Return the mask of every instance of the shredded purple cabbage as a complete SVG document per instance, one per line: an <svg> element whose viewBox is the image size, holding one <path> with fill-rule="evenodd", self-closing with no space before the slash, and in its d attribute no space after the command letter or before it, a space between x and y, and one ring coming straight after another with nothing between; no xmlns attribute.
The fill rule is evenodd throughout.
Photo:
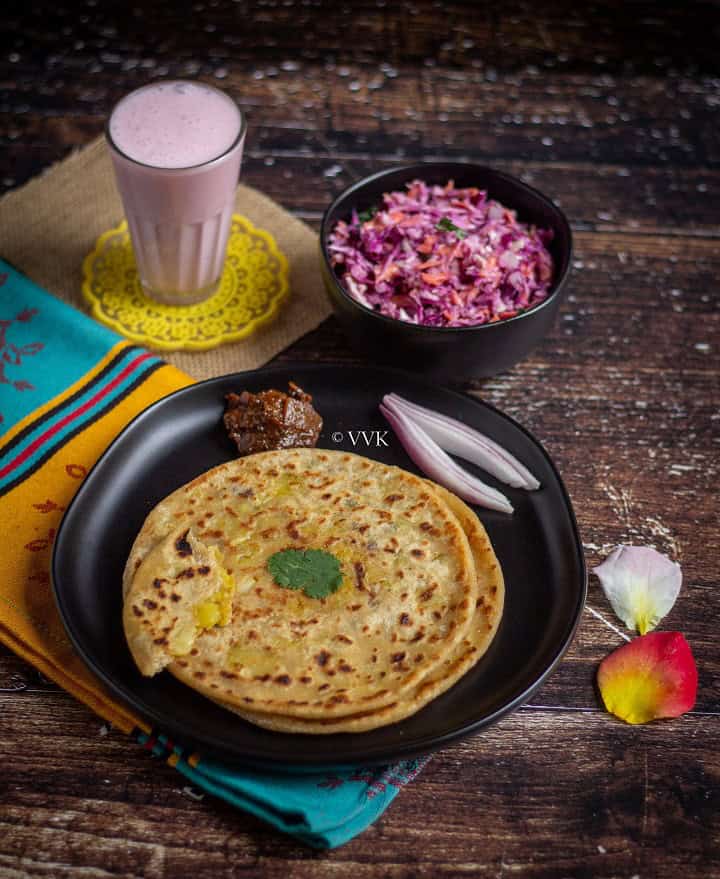
<svg viewBox="0 0 720 879"><path fill-rule="evenodd" d="M552 229L538 229L517 220L515 212L488 198L486 192L475 188L456 189L452 180L442 187L415 180L407 185L407 192L397 191L383 195L383 206L370 217L353 212L350 222L339 221L328 237L332 266L345 288L359 303L388 317L429 326L473 326L510 318L548 298L554 266L547 245L552 239Z"/></svg>

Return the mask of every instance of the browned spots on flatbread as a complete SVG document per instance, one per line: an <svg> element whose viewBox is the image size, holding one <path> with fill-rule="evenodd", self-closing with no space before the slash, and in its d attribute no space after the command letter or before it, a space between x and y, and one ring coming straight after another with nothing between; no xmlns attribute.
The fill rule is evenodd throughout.
<svg viewBox="0 0 720 879"><path fill-rule="evenodd" d="M302 520L296 519L291 521L286 525L286 530L290 537L294 540L300 540L302 536L300 532L298 531L297 526L302 523Z"/></svg>
<svg viewBox="0 0 720 879"><path fill-rule="evenodd" d="M192 555L192 548L187 539L189 533L189 529L184 532L184 534L177 538L175 542L175 547L177 554L181 557L186 557Z"/></svg>
<svg viewBox="0 0 720 879"><path fill-rule="evenodd" d="M331 656L329 652L323 649L315 656L315 660L320 667L326 666Z"/></svg>
<svg viewBox="0 0 720 879"><path fill-rule="evenodd" d="M204 538L220 539L223 535L223 531L218 529L209 530L202 532L200 536Z"/></svg>
<svg viewBox="0 0 720 879"><path fill-rule="evenodd" d="M399 549L400 545L399 541L396 537L392 536L389 540L387 546L388 546L396 550Z"/></svg>
<svg viewBox="0 0 720 879"><path fill-rule="evenodd" d="M356 561L353 566L355 574L355 578L357 590L366 590L364 576L365 578L365 570L364 566L361 561Z"/></svg>

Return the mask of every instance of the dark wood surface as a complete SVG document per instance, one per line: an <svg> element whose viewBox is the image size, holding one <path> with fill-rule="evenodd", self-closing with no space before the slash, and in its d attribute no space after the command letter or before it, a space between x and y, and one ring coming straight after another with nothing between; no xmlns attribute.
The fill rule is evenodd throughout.
<svg viewBox="0 0 720 879"><path fill-rule="evenodd" d="M188 15L175 3L6 3L0 54L0 185L10 190L99 133L111 104L132 87L165 75L202 77L232 92L249 115L250 130L243 176L314 226L333 194L366 172L410 159L451 157L479 160L517 173L555 198L567 211L576 234L575 268L558 323L535 353L511 372L480 383L457 376L456 384L503 408L535 432L558 462L575 505L590 567L619 542L649 543L681 560L684 576L682 595L663 627L684 632L695 652L701 679L696 709L679 720L640 727L625 726L602 711L593 683L598 662L622 640L589 610L566 660L530 703L483 734L440 752L368 832L333 853L314 853L246 815L206 797L198 801L175 772L151 758L4 649L0 649L0 876L5 877L366 877L703 877L720 876L720 688L717 491L720 432L718 278L720 271L720 63L720 11L716 3L410 3L285 0L193 3ZM355 361L332 319L277 358ZM596 580L590 579L589 608L614 621Z"/></svg>

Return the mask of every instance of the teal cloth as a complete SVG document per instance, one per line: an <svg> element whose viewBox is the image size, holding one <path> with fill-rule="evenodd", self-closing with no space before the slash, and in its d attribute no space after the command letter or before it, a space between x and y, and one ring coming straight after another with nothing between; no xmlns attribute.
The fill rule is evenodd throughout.
<svg viewBox="0 0 720 879"><path fill-rule="evenodd" d="M201 755L193 766L182 748L156 732L150 737L138 731L137 740L157 756L167 759L174 753L178 758L175 767L193 786L262 819L282 831L315 848L326 849L342 845L366 829L385 811L403 785L415 777L424 765L428 757L379 767L331 770L315 774L256 771L235 768ZM120 340L119 336L49 294L0 259L0 434L82 377L98 360ZM137 348L123 356L113 369L120 370L130 358L143 359ZM144 367L150 369L159 362L152 357ZM16 376L18 363L22 365L22 384ZM30 447L34 434L30 433L22 441ZM34 461L28 456L27 467Z"/></svg>
<svg viewBox="0 0 720 879"><path fill-rule="evenodd" d="M0 416L0 434L77 381L108 351L122 338L117 334L48 293L0 258Z"/></svg>
<svg viewBox="0 0 720 879"><path fill-rule="evenodd" d="M140 732L137 739L157 756L166 759L174 752L179 758L175 766L194 786L262 819L278 829L317 849L329 849L341 846L365 830L386 810L401 788L415 777L429 760L429 755L384 766L330 770L321 773L301 774L230 768L212 759L201 756L197 765L191 766L181 747L172 744L162 735L150 737Z"/></svg>

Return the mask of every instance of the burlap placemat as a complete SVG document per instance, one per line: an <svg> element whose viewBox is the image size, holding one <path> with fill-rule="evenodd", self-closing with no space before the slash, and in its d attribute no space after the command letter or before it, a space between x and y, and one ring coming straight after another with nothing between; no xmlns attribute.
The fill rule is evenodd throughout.
<svg viewBox="0 0 720 879"><path fill-rule="evenodd" d="M0 255L45 289L81 310L86 310L81 295L81 269L83 259L92 248L98 236L122 219L122 206L115 187L110 158L104 141L101 137L0 200ZM311 229L275 202L254 189L240 184L237 191L236 209L254 224L271 232L289 261L291 296L278 318L270 325L245 340L204 352L163 352L164 358L197 379L258 367L303 335L316 327L331 311L325 295L319 270L317 237Z"/></svg>

